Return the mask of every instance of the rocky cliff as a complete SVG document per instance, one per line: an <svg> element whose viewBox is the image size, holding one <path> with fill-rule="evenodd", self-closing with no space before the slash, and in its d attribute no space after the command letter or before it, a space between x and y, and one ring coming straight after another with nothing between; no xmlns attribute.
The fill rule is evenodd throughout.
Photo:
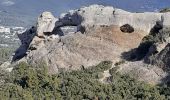
<svg viewBox="0 0 170 100"><path fill-rule="evenodd" d="M37 22L37 26L32 28L21 35L22 44L15 54L13 58L13 62L17 62L24 61L30 64L38 64L44 62L48 65L50 73L56 73L62 70L74 70L81 69L82 67L86 68L90 66L95 65L103 61L109 60L115 63L126 59L122 59L122 53L127 52L139 46L144 36L148 35L153 29L157 29L157 25L158 27L165 28L170 26L170 13L155 13L151 12L139 13L133 13L129 12L119 9L111 7L106 7L99 5L91 5L91 6L69 11L69 12L63 14L58 18L54 17L50 12L45 12L40 15ZM132 74L137 76L141 80L146 81L152 83L158 83L168 74L160 68L153 65L150 67L142 61L130 62L132 61L125 61L127 62L121 65L119 71L122 73L129 73L136 72ZM128 29L133 30L128 33ZM125 28L125 32L121 30ZM121 25L124 27L120 29Z"/></svg>

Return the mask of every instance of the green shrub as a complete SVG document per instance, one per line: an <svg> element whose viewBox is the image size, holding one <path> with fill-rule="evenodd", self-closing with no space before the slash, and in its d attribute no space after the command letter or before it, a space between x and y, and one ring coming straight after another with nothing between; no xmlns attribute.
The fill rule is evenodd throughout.
<svg viewBox="0 0 170 100"><path fill-rule="evenodd" d="M145 100L149 99L154 100L161 100L165 99L164 96L160 95L158 90L156 88L144 83L136 81L136 80L126 75L122 75L118 73L113 72L111 78L110 77L111 83L109 84L104 84L99 82L97 77L92 76L96 73L100 72L102 71L98 69L103 69L101 65L103 65L103 63L102 63L98 65L98 66L83 70L79 71L75 71L67 73L62 73L61 72L60 77L63 82L61 85L61 90L62 99L67 100L83 100L81 99L90 100L96 99L103 100L117 100L115 99L122 100L133 100L140 99ZM110 69L110 67L106 67L106 64L105 66L106 70ZM105 63L109 65L111 64Z"/></svg>
<svg viewBox="0 0 170 100"><path fill-rule="evenodd" d="M12 54L14 51L14 49L10 48L0 48L0 64L1 64L6 61L9 60L10 56L12 56Z"/></svg>
<svg viewBox="0 0 170 100"><path fill-rule="evenodd" d="M169 91L169 87L154 87L149 85L142 82L139 82L132 78L126 75L122 75L118 73L112 73L110 79L111 83L109 84L104 84L98 81L100 77L99 77L102 72L111 68L112 63L107 61L105 61L96 66L90 67L90 68L78 71L67 72L63 72L59 73L56 75L51 75L48 73L47 66L44 64L38 66L40 67L31 66L23 62L16 66L12 72L9 76L5 81L5 84L1 85L0 86L0 98L4 100L8 100L12 99L19 100L60 100L113 100L166 100L169 96L170 95Z"/></svg>
<svg viewBox="0 0 170 100"><path fill-rule="evenodd" d="M57 77L53 75L49 75L47 72L46 66L44 65L41 66L41 69L36 69L33 67L23 62L16 66L15 66L14 70L10 74L8 79L6 79L6 83L5 84L1 86L0 94L4 94L1 96L8 99L12 98L21 99L29 99L26 97L29 97L35 99L46 99L50 98L53 99L57 99L57 100L61 98L59 90L59 86L60 82L58 78Z"/></svg>

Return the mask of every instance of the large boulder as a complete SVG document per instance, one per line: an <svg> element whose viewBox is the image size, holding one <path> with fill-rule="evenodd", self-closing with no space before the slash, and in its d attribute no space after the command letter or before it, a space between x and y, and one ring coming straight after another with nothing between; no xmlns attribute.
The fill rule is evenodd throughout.
<svg viewBox="0 0 170 100"><path fill-rule="evenodd" d="M42 37L44 37L44 33L50 33L54 30L55 24L58 19L53 16L51 12L43 12L38 19L37 26L37 36Z"/></svg>

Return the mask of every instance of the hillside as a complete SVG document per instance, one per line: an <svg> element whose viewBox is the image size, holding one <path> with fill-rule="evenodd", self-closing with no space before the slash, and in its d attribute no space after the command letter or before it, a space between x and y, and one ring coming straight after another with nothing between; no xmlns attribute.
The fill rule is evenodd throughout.
<svg viewBox="0 0 170 100"><path fill-rule="evenodd" d="M125 53L139 47L139 49L143 39L147 35L151 34L153 29L153 34L163 28L169 27L170 20L168 18L170 15L170 13L133 13L107 6L106 7L99 5L91 5L91 6L69 11L68 13L61 14L60 18L56 18L49 12L45 12L38 18L37 27L29 30L24 33L20 37L22 44L18 49L14 55L13 60L18 62L23 61L29 62L29 64L38 64L42 61L48 65L50 73L57 73L61 70L75 70L80 69L82 65L86 68L90 66L96 65L102 61L111 61L114 63L121 62L122 60L126 60L130 53ZM166 76L166 70L165 72L159 67L152 67L148 68L142 58L141 58L131 66L131 65L128 59L126 65L129 70L123 70L120 72L126 73L135 69L138 68L139 72L136 73L140 80L143 80L153 84L161 82L162 77ZM129 28L128 27L132 29L132 31L123 31ZM146 77L145 75L147 73L152 76ZM143 53L137 52L138 55L142 55ZM160 70L160 75L155 71ZM139 62L140 66L136 66ZM65 31L67 30L73 30L71 31ZM125 28L120 29L124 26Z"/></svg>
<svg viewBox="0 0 170 100"><path fill-rule="evenodd" d="M10 62L7 61L0 66L2 73L0 80L0 92L2 97L7 98L11 97L20 99L29 97L34 99L38 98L47 99L61 99L65 100L76 99L74 100L87 99L91 100L95 99L100 100L106 99L107 100L118 99L123 100L140 99L144 100L148 99L159 100L165 100L169 99L169 56L170 18L170 12L144 12L138 13L130 12L110 6L94 5L83 7L63 13L59 17L55 17L51 12L44 11L38 18L36 26L33 26L21 34L17 34L22 44L15 52ZM10 91L16 91L14 93Z"/></svg>

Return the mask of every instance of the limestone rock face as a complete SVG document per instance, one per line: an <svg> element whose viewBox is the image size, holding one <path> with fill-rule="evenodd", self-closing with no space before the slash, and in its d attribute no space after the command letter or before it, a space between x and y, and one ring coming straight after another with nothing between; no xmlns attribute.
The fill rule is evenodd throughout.
<svg viewBox="0 0 170 100"><path fill-rule="evenodd" d="M37 26L37 36L42 37L44 36L44 33L51 33L53 30L55 26L55 22L57 21L57 18L54 17L51 12L43 12L38 19Z"/></svg>
<svg viewBox="0 0 170 100"><path fill-rule="evenodd" d="M66 25L71 25L69 24L76 25L88 26L99 25L116 25L121 26L125 24L127 24L131 25L135 28L148 32L153 28L157 21L161 21L162 22L164 26L170 26L170 22L169 17L170 17L170 13L156 13L152 12L138 13L132 13L119 9L111 7L106 7L99 5L90 5L92 6L81 8L79 9L74 11L72 10L67 13L62 14L60 18L61 20L59 21ZM60 23L59 25L61 25Z"/></svg>
<svg viewBox="0 0 170 100"><path fill-rule="evenodd" d="M162 83L162 79L166 79L164 78L168 76L168 73L165 72L160 68L156 66L146 64L141 61L136 61L138 62L127 62L119 66L120 67L119 72L122 74L126 74L130 75L130 76L135 78L141 81L143 81L154 85L156 84L160 84Z"/></svg>
<svg viewBox="0 0 170 100"><path fill-rule="evenodd" d="M37 25L34 32L28 31L27 35L30 37L26 38L27 42L22 42L21 47L17 51L13 59L15 61L19 60L20 61L25 61L30 64L38 64L44 61L48 65L50 73L57 73L61 70L75 70L80 69L82 65L86 68L90 66L95 65L103 61L110 60L108 61L116 62L122 59L121 56L122 53L138 47L138 46L145 35L149 34L152 28L159 22L162 27L166 27L170 26L170 21L168 18L170 17L170 13L156 13L152 12L138 13L133 13L129 12L119 9L111 7L106 7L99 5L91 5L91 6L69 11L69 12L62 14L59 18L55 18L50 12L46 12L42 13L38 20ZM145 80L147 81L158 82L162 77L158 76L164 76L163 72L160 73L160 75L156 74L156 72L151 69L148 69L145 65L141 63L140 70L138 70L137 75L140 75L142 79L147 76L152 75L151 79ZM130 34L123 33L120 29L120 26L124 25L128 24L134 28L134 32ZM127 64L127 68L134 70L140 67L135 66L131 66L131 64ZM161 51L164 49L155 48ZM137 65L138 65L138 62L133 62ZM123 72L127 69L125 68L122 72ZM146 73L147 75L141 76ZM142 71L142 74L139 72Z"/></svg>
<svg viewBox="0 0 170 100"><path fill-rule="evenodd" d="M42 61L44 61L49 66L50 72L51 73L56 73L60 70L73 70L80 69L82 65L86 68L90 66L95 65L103 61L107 60L112 61L116 61L120 59L121 52L128 50L137 46L142 38L143 36L141 35L137 32L132 33L131 35L125 34L119 30L119 28L115 26L111 26L107 27L95 27L92 31L91 29L91 33L86 34L82 34L81 32L74 33L59 37L60 40L56 39L49 41L45 39L39 41L42 41L43 45L39 45L36 50L31 50L25 58L25 59L33 64L37 64ZM123 41L127 43L125 43L119 44L119 41ZM131 41L135 44L133 44L129 45ZM31 42L35 45L36 43ZM135 38L136 39L131 39L131 38ZM117 34L113 33L117 32Z"/></svg>
<svg viewBox="0 0 170 100"><path fill-rule="evenodd" d="M164 27L165 26L169 26L170 20L169 18L170 12L166 12L168 13L163 13L162 18Z"/></svg>

